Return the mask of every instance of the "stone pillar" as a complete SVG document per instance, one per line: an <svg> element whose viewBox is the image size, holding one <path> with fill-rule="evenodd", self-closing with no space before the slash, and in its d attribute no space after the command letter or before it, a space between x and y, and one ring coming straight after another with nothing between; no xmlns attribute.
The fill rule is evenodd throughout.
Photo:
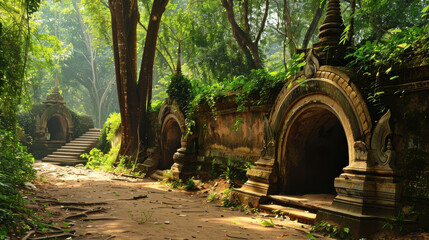
<svg viewBox="0 0 429 240"><path fill-rule="evenodd" d="M197 173L197 165L196 156L195 152L187 147L182 142L182 147L174 154L173 158L174 162L175 162L171 168L171 170L175 179L187 180L188 179L196 175Z"/></svg>
<svg viewBox="0 0 429 240"><path fill-rule="evenodd" d="M356 237L367 237L381 229L388 219L394 220L399 207L400 187L397 177L392 169L394 153L391 141L392 132L389 125L390 111L388 111L379 121L372 134L369 146L363 142L355 142L355 163L348 166L344 169L344 173L335 179L335 187L338 194L334 200L331 207L319 210L317 217L317 221L326 220L345 227L349 227L352 233Z"/></svg>
<svg viewBox="0 0 429 240"><path fill-rule="evenodd" d="M247 171L246 175L248 179L242 187L238 189L234 189L233 194L234 199L253 208L258 207L260 202L265 202L268 195L277 192L278 168L275 158L275 140L267 118L264 119L265 124L264 129L264 147L261 152L261 158L255 162L255 166Z"/></svg>

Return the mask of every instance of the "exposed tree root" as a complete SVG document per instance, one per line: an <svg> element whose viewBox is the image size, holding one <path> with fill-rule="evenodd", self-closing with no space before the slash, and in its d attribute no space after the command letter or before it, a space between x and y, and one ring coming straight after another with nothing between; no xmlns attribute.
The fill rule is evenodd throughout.
<svg viewBox="0 0 429 240"><path fill-rule="evenodd" d="M76 237L78 236L70 233L61 233L63 234L59 234L47 236L31 238L28 239L33 240L39 240L56 239L72 237Z"/></svg>
<svg viewBox="0 0 429 240"><path fill-rule="evenodd" d="M73 206L89 206L98 205L102 205L109 204L106 202L94 202L90 203L86 202L70 202L54 200L50 200L46 199L42 200L41 199L37 199L38 202L41 203L47 203L53 205Z"/></svg>

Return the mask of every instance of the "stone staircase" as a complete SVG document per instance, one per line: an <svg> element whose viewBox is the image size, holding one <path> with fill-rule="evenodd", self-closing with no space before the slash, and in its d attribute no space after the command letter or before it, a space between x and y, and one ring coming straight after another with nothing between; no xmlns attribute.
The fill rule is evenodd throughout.
<svg viewBox="0 0 429 240"><path fill-rule="evenodd" d="M317 211L321 208L330 206L335 196L336 195L324 194L309 194L305 195L296 195L292 196L280 195L269 195L268 198L267 204L263 204L259 205L260 209L268 213L273 213L274 210L277 210L283 213L283 215L288 216L292 221L296 220L301 223L312 225L315 223Z"/></svg>
<svg viewBox="0 0 429 240"><path fill-rule="evenodd" d="M79 137L63 146L51 154L47 156L42 159L43 162L48 162L59 165L71 165L84 164L88 161L80 157L81 154L89 152L97 143L99 138L101 134L100 129L93 128L88 131Z"/></svg>

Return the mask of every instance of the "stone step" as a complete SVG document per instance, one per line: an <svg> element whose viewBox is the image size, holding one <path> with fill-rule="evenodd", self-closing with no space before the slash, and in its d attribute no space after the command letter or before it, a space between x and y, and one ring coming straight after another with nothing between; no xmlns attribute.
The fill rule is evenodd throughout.
<svg viewBox="0 0 429 240"><path fill-rule="evenodd" d="M82 154L81 151L77 152L70 152L56 151L55 153L54 151L51 155L67 156L80 156Z"/></svg>
<svg viewBox="0 0 429 240"><path fill-rule="evenodd" d="M84 143L72 141L72 142L66 144L64 147L73 146L87 147L91 144L85 143Z"/></svg>
<svg viewBox="0 0 429 240"><path fill-rule="evenodd" d="M81 158L77 155L61 155L55 154L51 154L46 157L55 158L61 159L76 158Z"/></svg>
<svg viewBox="0 0 429 240"><path fill-rule="evenodd" d="M81 137L74 140L75 141L98 141L99 138L97 137Z"/></svg>
<svg viewBox="0 0 429 240"><path fill-rule="evenodd" d="M149 177L155 180L159 180L159 181L163 180L164 170L157 170Z"/></svg>
<svg viewBox="0 0 429 240"><path fill-rule="evenodd" d="M69 143L77 143L88 144L92 144L98 142L95 140L87 140L84 139L80 140L75 140Z"/></svg>
<svg viewBox="0 0 429 240"><path fill-rule="evenodd" d="M90 129L85 133L100 133L101 135L101 129L93 128L91 129Z"/></svg>
<svg viewBox="0 0 429 240"><path fill-rule="evenodd" d="M98 134L85 134L78 137L81 138L97 138L102 135Z"/></svg>
<svg viewBox="0 0 429 240"><path fill-rule="evenodd" d="M69 148L61 148L56 151L56 152L67 153L79 153L87 149L85 148L73 148L67 147Z"/></svg>
<svg viewBox="0 0 429 240"><path fill-rule="evenodd" d="M312 213L306 210L296 208L286 207L281 205L271 204L263 204L258 206L260 209L269 213L274 213L272 212L276 210L282 212L284 215L289 217L292 221L296 220L301 223L312 225L315 223L316 215L315 213Z"/></svg>
<svg viewBox="0 0 429 240"><path fill-rule="evenodd" d="M285 206L302 208L311 212L316 213L320 208L329 207L336 195L326 194L307 194L305 195L269 195L268 198L271 202L281 205Z"/></svg>
<svg viewBox="0 0 429 240"><path fill-rule="evenodd" d="M68 146L64 146L58 150L62 149L75 150L82 150L84 151L89 147L85 146L80 146L66 145Z"/></svg>
<svg viewBox="0 0 429 240"><path fill-rule="evenodd" d="M80 154L86 153L97 144L99 137L101 134L99 129L90 129L89 131L76 139L58 149L55 149L56 151L42 159L42 161L50 162L54 164L61 165L68 165L85 164L88 160L80 158Z"/></svg>

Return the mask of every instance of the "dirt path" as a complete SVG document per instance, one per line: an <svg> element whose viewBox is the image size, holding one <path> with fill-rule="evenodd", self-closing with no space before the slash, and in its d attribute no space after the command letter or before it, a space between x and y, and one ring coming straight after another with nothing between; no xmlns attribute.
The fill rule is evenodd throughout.
<svg viewBox="0 0 429 240"><path fill-rule="evenodd" d="M61 167L45 163L36 163L34 168L38 170L39 181L36 185L35 197L48 202L54 198L62 202L84 202L88 203L101 202L106 204L90 206L72 206L74 207L99 210L94 213L87 213L86 217L66 218L83 212L71 209L67 210L51 203L45 210L38 210L45 214L46 220L52 221L56 227L66 228L77 236L69 239L134 239L138 240L149 239L305 239L305 232L302 224L285 220L274 220L275 227L264 227L261 223L264 218L260 215L246 215L242 212L220 207L218 202L208 203L205 195L200 195L172 189L150 179L136 179L116 176L112 174L91 170L81 167ZM89 218L94 219L89 221L83 221ZM108 220L98 220L104 218Z"/></svg>

